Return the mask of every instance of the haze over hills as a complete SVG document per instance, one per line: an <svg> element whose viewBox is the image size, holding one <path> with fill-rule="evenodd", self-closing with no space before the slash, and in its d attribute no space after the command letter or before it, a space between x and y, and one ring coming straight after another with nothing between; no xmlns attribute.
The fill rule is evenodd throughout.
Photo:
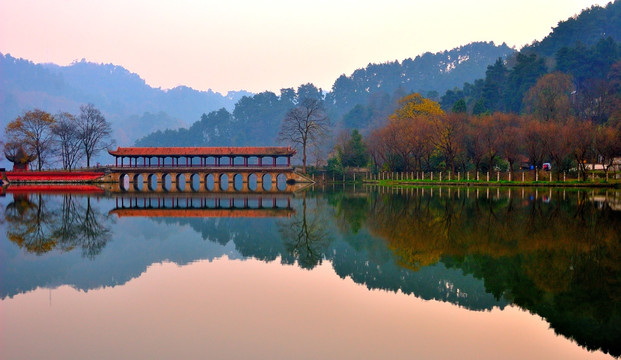
<svg viewBox="0 0 621 360"><path fill-rule="evenodd" d="M168 90L151 87L137 74L131 72L121 66L91 63L84 60L65 66L50 64L35 64L27 60L14 58L10 55L0 54L0 125L2 129L24 111L37 108L53 113L60 110L77 113L81 104L92 103L103 112L107 119L112 123L117 143L123 145L131 144L137 137L159 129L184 127L197 120L201 113L223 108L232 109L234 105L241 97L250 93L243 91L232 91L225 95L210 91L199 91L183 86Z"/></svg>

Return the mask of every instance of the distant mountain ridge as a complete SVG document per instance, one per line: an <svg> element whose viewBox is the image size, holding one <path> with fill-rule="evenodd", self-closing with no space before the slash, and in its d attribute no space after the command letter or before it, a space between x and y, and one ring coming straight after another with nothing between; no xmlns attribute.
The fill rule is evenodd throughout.
<svg viewBox="0 0 621 360"><path fill-rule="evenodd" d="M127 145L146 133L161 129L185 127L199 119L202 113L222 108L232 109L235 103L242 97L251 93L244 91L232 91L225 95L210 91L200 91L181 86L168 90L164 90L147 85L144 79L121 66L109 64L96 64L82 60L67 66L62 66L51 64L36 64L27 60L14 58L10 55L0 54L0 125L3 129L7 124L24 111L37 107L54 114L60 110L76 113L81 104L92 103L103 112L107 119L112 123L118 144Z"/></svg>

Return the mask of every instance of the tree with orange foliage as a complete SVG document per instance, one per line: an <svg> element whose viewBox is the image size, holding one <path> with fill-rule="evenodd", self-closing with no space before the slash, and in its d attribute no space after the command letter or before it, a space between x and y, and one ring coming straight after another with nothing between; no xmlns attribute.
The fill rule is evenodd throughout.
<svg viewBox="0 0 621 360"><path fill-rule="evenodd" d="M5 146L5 150L18 147L23 146L27 153L32 154L36 157L37 170L41 170L52 151L54 144L52 130L55 120L52 115L44 111L37 109L25 112L25 113L9 123L6 128L6 135L8 140Z"/></svg>
<svg viewBox="0 0 621 360"><path fill-rule="evenodd" d="M556 73L547 74L541 77L534 86L529 89L525 95L524 100L525 109L541 120L546 121L554 119L564 119L568 117L571 111L570 95L574 88L572 77L561 72L554 72Z"/></svg>
<svg viewBox="0 0 621 360"><path fill-rule="evenodd" d="M529 159L530 164L540 169L543 163L543 158L545 154L545 147L543 139L544 135L543 127L540 121L534 118L526 118L523 124L520 139L523 145L525 153Z"/></svg>
<svg viewBox="0 0 621 360"><path fill-rule="evenodd" d="M377 169L381 169L388 158L386 156L387 152L386 148L387 144L385 140L385 128L374 129L366 138L365 141L368 147L369 154L373 163Z"/></svg>
<svg viewBox="0 0 621 360"><path fill-rule="evenodd" d="M481 123L483 118L479 116L473 116L468 123L465 133L465 144L469 158L475 168L475 171L480 171L481 163L485 154L485 148L484 141L481 130L482 126Z"/></svg>
<svg viewBox="0 0 621 360"><path fill-rule="evenodd" d="M438 103L423 97L417 93L413 93L399 100L400 107L388 118L388 124L382 128L371 133L367 142L370 148L371 156L379 167L388 162L390 168L395 169L397 166L396 159L404 171L409 171L417 167L422 169L422 159L431 157L431 135L433 127L431 117L444 114ZM376 161L382 161L381 165ZM414 159L414 165L411 164Z"/></svg>
<svg viewBox="0 0 621 360"><path fill-rule="evenodd" d="M432 139L433 143L443 156L449 169L454 172L455 170L455 159L463 150L464 130L466 122L466 117L464 114L452 113L451 114L439 115L433 117L433 135Z"/></svg>
<svg viewBox="0 0 621 360"><path fill-rule="evenodd" d="M573 118L567 122L567 136L568 146L571 154L577 162L578 168L582 176L582 180L586 180L586 165L593 155L593 146L596 126L590 121L580 120Z"/></svg>
<svg viewBox="0 0 621 360"><path fill-rule="evenodd" d="M483 141L485 153L488 159L488 163L489 171L492 171L494 167L494 162L500 151L501 145L501 139L500 135L503 131L501 117L505 115L501 113L495 113L492 115L485 115L481 116L481 133Z"/></svg>
<svg viewBox="0 0 621 360"><path fill-rule="evenodd" d="M512 180L514 177L514 165L522 152L522 144L520 138L520 133L524 122L522 117L514 114L504 114L499 118L502 124L503 131L499 134L500 142L500 154L509 164L509 169Z"/></svg>
<svg viewBox="0 0 621 360"><path fill-rule="evenodd" d="M603 165L607 179L609 169L613 164L614 158L621 155L621 129L608 126L600 126L596 129L594 146L597 154L599 162Z"/></svg>
<svg viewBox="0 0 621 360"><path fill-rule="evenodd" d="M415 129L410 125L411 119L399 118L391 118L386 128L385 136L386 134L387 145L390 153L398 158L403 167L403 169L407 171L410 167L410 159L416 145L415 140Z"/></svg>
<svg viewBox="0 0 621 360"><path fill-rule="evenodd" d="M541 124L542 134L542 139L548 156L552 163L552 171L557 173L557 180L559 180L563 162L570 154L569 144L567 140L569 130L567 124L556 121L549 121L549 122Z"/></svg>

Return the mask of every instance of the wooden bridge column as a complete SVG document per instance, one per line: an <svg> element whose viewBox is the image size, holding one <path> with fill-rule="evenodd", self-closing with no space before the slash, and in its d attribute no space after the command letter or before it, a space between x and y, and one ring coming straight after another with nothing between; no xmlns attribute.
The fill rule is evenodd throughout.
<svg viewBox="0 0 621 360"><path fill-rule="evenodd" d="M243 172L239 174L242 176L242 186L241 191L244 192L249 192L249 179L250 173L247 173Z"/></svg>
<svg viewBox="0 0 621 360"><path fill-rule="evenodd" d="M142 187L142 192L150 192L149 185L149 178L148 178L150 174L148 173L142 173L143 182Z"/></svg>
<svg viewBox="0 0 621 360"><path fill-rule="evenodd" d="M208 174L203 172L198 172L196 173L199 177L199 191L207 191L207 184L206 179L205 179Z"/></svg>
<svg viewBox="0 0 621 360"><path fill-rule="evenodd" d="M164 192L164 183L163 179L164 173L160 172L156 172L155 174L154 172L156 179L156 183L155 192L158 193Z"/></svg>
<svg viewBox="0 0 621 360"><path fill-rule="evenodd" d="M174 172L170 172L168 173L170 176L171 184L169 192L177 192L177 174L179 173ZM162 188L164 187L163 184L163 180L162 183ZM174 163L174 157L173 159L173 165Z"/></svg>
<svg viewBox="0 0 621 360"><path fill-rule="evenodd" d="M192 191L194 191L192 187L192 175L193 177L194 173L185 173L184 175L186 183L186 187L184 191L194 192ZM199 184L199 191L200 189L200 182Z"/></svg>
<svg viewBox="0 0 621 360"><path fill-rule="evenodd" d="M228 186L226 192L236 192L234 185L234 176L237 174L235 173L226 173L228 182Z"/></svg>
<svg viewBox="0 0 621 360"><path fill-rule="evenodd" d="M220 175L222 174L215 172L217 173L213 173L213 172L211 173L214 179L214 183L213 190L215 192L221 191L220 186Z"/></svg>
<svg viewBox="0 0 621 360"><path fill-rule="evenodd" d="M276 173L270 172L269 174L272 181L271 187L269 191L270 193L273 192L279 192L277 184L277 177L278 173Z"/></svg>

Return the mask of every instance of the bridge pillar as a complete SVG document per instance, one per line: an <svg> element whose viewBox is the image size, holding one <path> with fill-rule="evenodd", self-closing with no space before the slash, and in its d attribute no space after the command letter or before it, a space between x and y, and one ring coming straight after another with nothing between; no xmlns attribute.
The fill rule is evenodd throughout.
<svg viewBox="0 0 621 360"><path fill-rule="evenodd" d="M226 192L236 192L234 185L234 176L237 174L233 172L228 172L227 174L226 172L228 182L228 186Z"/></svg>
<svg viewBox="0 0 621 360"><path fill-rule="evenodd" d="M249 192L249 179L250 173L241 173L242 179L242 187L241 191L244 192ZM247 159L246 160L247 162Z"/></svg>
<svg viewBox="0 0 621 360"><path fill-rule="evenodd" d="M192 192L194 191L192 187L192 175L195 173L184 173L185 182L186 182L184 190L186 192ZM200 187L200 184L199 185Z"/></svg>
<svg viewBox="0 0 621 360"><path fill-rule="evenodd" d="M270 172L269 174L272 181L271 187L269 191L270 193L273 192L279 192L277 184L277 179L278 173Z"/></svg>
<svg viewBox="0 0 621 360"><path fill-rule="evenodd" d="M148 192L150 191L149 186L149 175L151 174L145 173L141 173L142 177L142 192Z"/></svg>

